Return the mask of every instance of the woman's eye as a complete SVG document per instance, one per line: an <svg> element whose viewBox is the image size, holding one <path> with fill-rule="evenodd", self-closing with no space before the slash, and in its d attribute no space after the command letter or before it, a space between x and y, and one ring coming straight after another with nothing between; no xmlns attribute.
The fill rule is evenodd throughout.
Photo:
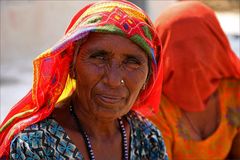
<svg viewBox="0 0 240 160"><path fill-rule="evenodd" d="M141 63L138 59L133 57L130 57L126 59L124 63L126 66L126 67L134 69L139 67L141 64Z"/></svg>
<svg viewBox="0 0 240 160"><path fill-rule="evenodd" d="M91 59L104 60L106 59L106 55L103 53L95 53L91 55L90 56Z"/></svg>
<svg viewBox="0 0 240 160"><path fill-rule="evenodd" d="M90 59L94 61L98 61L96 62L100 61L98 62L103 62L107 60L108 56L107 58L107 53L103 51L98 51L100 52L96 52L90 55Z"/></svg>
<svg viewBox="0 0 240 160"><path fill-rule="evenodd" d="M98 51L100 52L97 52L90 54L89 59L90 62L95 65L99 67L103 67L107 62L107 56L106 52Z"/></svg>
<svg viewBox="0 0 240 160"><path fill-rule="evenodd" d="M130 57L132 58L127 58L126 61L126 63L133 64L139 64L140 66L141 62L136 58Z"/></svg>

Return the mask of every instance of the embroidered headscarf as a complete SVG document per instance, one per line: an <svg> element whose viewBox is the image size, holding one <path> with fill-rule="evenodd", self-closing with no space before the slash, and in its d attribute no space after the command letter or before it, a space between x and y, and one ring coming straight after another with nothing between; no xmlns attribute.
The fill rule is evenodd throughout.
<svg viewBox="0 0 240 160"><path fill-rule="evenodd" d="M144 91L140 93L139 98L141 102L134 105L131 109L141 112L152 112L158 108L160 94L162 79L161 54L159 54L161 49L158 37L150 20L146 15L143 10L131 3L126 1L100 1L86 6L82 9L74 16L63 37L58 43L38 56L34 61L34 79L31 91L19 102L13 107L3 122L0 127L0 157L4 155L8 155L10 142L13 136L28 126L42 120L50 115L55 107L56 103L70 96L75 89L75 82L69 75L74 55L74 42L84 40L90 32L99 32L119 35L129 39L143 49L149 58L151 66L152 73L150 76L147 87Z"/></svg>
<svg viewBox="0 0 240 160"><path fill-rule="evenodd" d="M195 112L204 110L205 108L204 102L217 88L221 79L226 78L240 78L240 60L232 50L226 36L219 23L213 10L203 4L203 3L195 1L185 1L183 2L179 2L162 12L156 21L155 26L162 43L164 78L163 83L163 94L183 110L188 111Z"/></svg>

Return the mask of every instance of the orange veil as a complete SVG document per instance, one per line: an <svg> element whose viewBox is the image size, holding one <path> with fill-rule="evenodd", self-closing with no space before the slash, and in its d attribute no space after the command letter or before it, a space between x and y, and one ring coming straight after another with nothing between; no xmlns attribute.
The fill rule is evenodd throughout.
<svg viewBox="0 0 240 160"><path fill-rule="evenodd" d="M219 23L213 10L204 5L203 3L195 1L183 1L176 4L161 13L155 24L158 34L162 42L163 52L163 65L164 71L163 90L163 94L169 98L173 102L182 109L186 111L197 112L205 109L204 101L215 91L218 86L221 79L226 78L233 78L240 79L240 60L232 50L226 36L223 31Z"/></svg>

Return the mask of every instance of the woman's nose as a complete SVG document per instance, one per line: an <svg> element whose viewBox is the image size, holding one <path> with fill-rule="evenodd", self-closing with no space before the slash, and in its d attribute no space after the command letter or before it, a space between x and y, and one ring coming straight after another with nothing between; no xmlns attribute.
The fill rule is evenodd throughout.
<svg viewBox="0 0 240 160"><path fill-rule="evenodd" d="M117 65L112 65L108 67L105 71L104 80L105 84L112 88L114 88L118 87L122 84L121 81L123 79L122 75L122 71L121 66Z"/></svg>

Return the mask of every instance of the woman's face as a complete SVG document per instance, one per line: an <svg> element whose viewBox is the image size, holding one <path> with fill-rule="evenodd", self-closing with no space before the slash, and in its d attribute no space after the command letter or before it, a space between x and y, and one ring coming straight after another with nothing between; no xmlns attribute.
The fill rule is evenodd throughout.
<svg viewBox="0 0 240 160"><path fill-rule="evenodd" d="M96 33L91 33L85 43L81 47L77 57L75 69L76 73L77 91L78 104L79 110L83 111L96 117L109 118L116 118L125 114L129 111L136 100L147 78L148 72L148 58L144 51L130 40L121 36L112 34ZM120 83L123 79L124 84Z"/></svg>

